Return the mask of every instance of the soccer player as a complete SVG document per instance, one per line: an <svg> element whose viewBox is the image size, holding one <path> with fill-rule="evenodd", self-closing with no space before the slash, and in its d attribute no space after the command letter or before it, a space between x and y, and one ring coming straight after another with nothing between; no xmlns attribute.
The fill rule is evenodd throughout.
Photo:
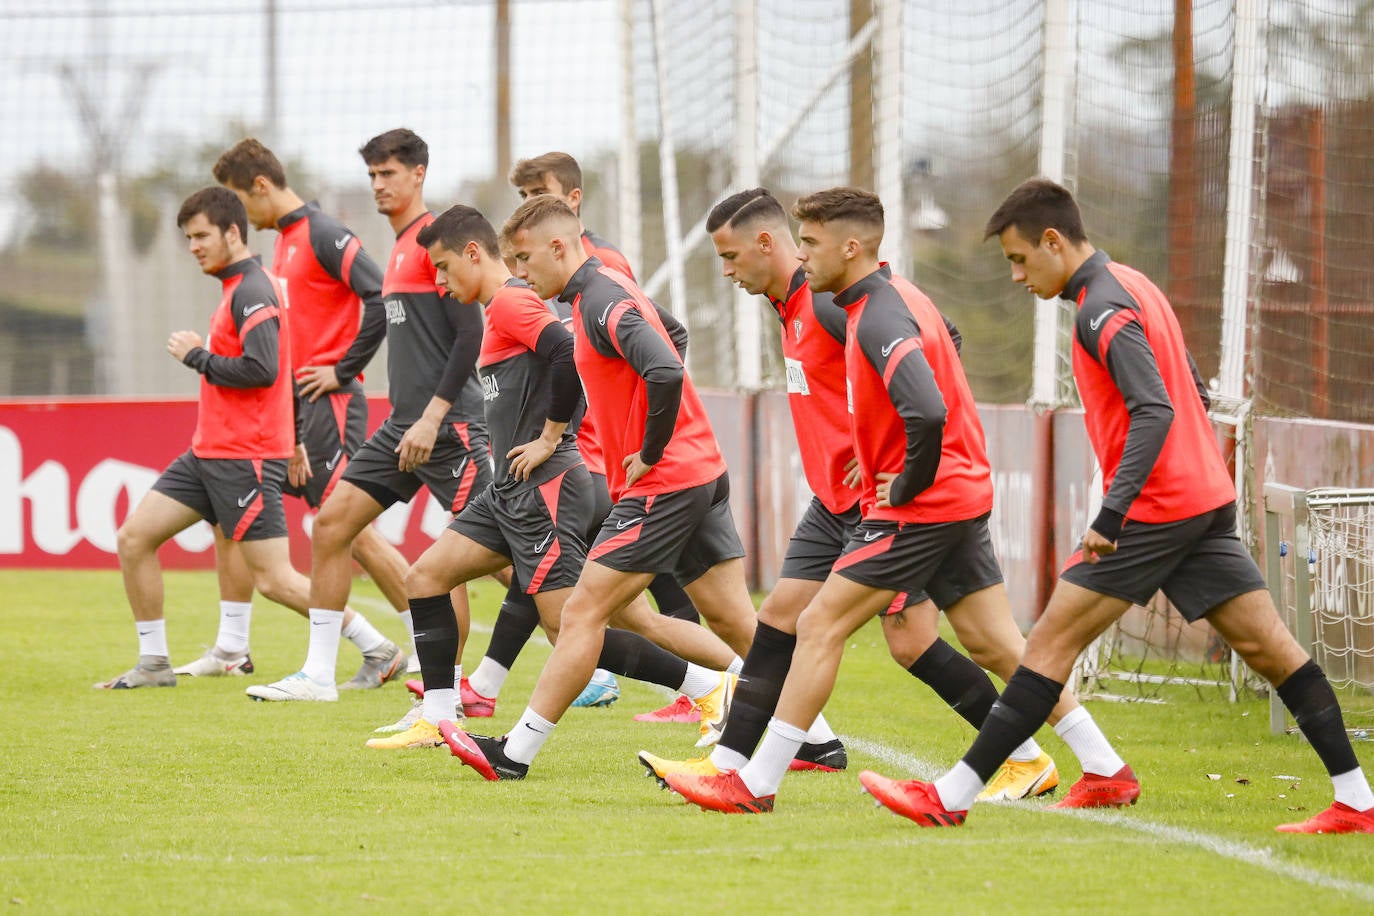
<svg viewBox="0 0 1374 916"><path fill-rule="evenodd" d="M248 687L248 695L261 700L337 700L333 677L344 609L351 585L350 544L389 505L410 500L423 484L450 511L456 514L491 480L481 390L474 371L482 330L480 307L443 296L427 252L414 238L434 218L422 198L429 151L424 141L408 129L396 129L373 138L359 150L368 170L379 211L386 215L398 236L382 281L387 323L390 416L355 454L322 507L313 527L309 649L303 669L275 683Z"/></svg>
<svg viewBox="0 0 1374 916"><path fill-rule="evenodd" d="M246 246L247 218L242 203L228 190L216 187L199 190L183 201L176 219L201 270L221 281L223 293L211 319L208 341L193 331L175 331L167 341L168 354L202 375L196 427L190 448L165 470L118 530L118 555L139 641L139 661L133 669L96 687L115 689L177 685L168 655L163 604L163 583L156 549L202 518L215 526L218 547L236 541L258 589L274 601L303 606L310 584L291 567L281 493L295 444L287 335L276 285Z"/></svg>
<svg viewBox="0 0 1374 916"><path fill-rule="evenodd" d="M290 189L280 160L258 140L244 139L220 156L213 169L216 180L240 199L254 228L278 231L272 268L290 310L292 325L290 363L294 370L296 423L300 440L290 465L284 494L301 496L314 510L319 508L341 476L351 456L366 437L367 405L360 374L385 338L385 312L381 296L382 273L350 230ZM252 670L248 649L248 628L251 611L251 581L234 580L241 565L231 557L221 557L221 622L216 644L200 658L176 669L177 674L202 676ZM404 653L359 614L343 628L363 652L363 663L356 676L341 686L346 689L378 687L398 669ZM352 544L352 554L399 610L405 612L404 587L405 559L369 525Z"/></svg>
<svg viewBox="0 0 1374 916"><path fill-rule="evenodd" d="M972 637L1004 646L1002 655L1014 655L1021 642L1005 633L1014 629L988 527L993 490L981 423L952 338L942 316L923 293L877 260L885 222L880 200L868 191L837 187L801 198L792 213L800 222L798 255L813 293L834 293L833 303L846 312L844 359L850 426L861 489L861 517L822 584L796 621L796 650L765 737L744 767L715 774L668 774L666 783L692 802L712 810L753 813L771 811L779 784L833 688L845 640L872 615L888 607L899 591L924 592ZM1130 773L1084 710L1061 688L1055 700L1075 731L1071 742L1086 772ZM1025 785L1010 780L1006 796L1017 797L1036 791L1035 778ZM1017 741L996 762L1000 767L1023 741ZM984 704L975 715L991 716ZM1073 791L1065 802L1079 805Z"/></svg>
<svg viewBox="0 0 1374 916"><path fill-rule="evenodd" d="M846 313L829 292L813 292L798 257L785 209L766 189L758 188L727 197L710 212L706 223L726 277L750 293L766 295L780 324L789 401L806 480L815 494L788 547L779 580L760 608L758 628L738 684L724 735L708 757L676 762L642 752L639 759L661 782L670 771L710 775L744 766L758 743L775 708L795 650L797 617L816 595L860 521L860 492L848 483L856 460L848 408L845 368ZM927 684L977 729L997 696L997 689L975 661L1006 679L1011 676L1025 643L1011 616L999 575L966 582L945 597L952 626L974 661L960 654L937 635L938 612L929 600L911 601L902 594L882 613L882 627L894 660ZM1022 798L1049 793L1059 785L1055 764L1031 738L1013 752L986 793L986 798ZM819 717L790 768L833 771L847 767L846 749ZM960 343L956 330L946 320L956 352Z"/></svg>
<svg viewBox="0 0 1374 916"><path fill-rule="evenodd" d="M540 619L532 601L513 588L501 606L484 658L468 680L466 696L471 708L494 711L495 699L512 665ZM556 151L516 162L508 179L523 200L541 194L550 194L564 201L579 218L583 194L581 169L574 156ZM648 588L662 614L698 623L699 617L690 599L671 575L657 576ZM597 668L586 688L572 704L576 707L608 706L619 698L619 687L612 673ZM623 254L609 242L582 226L580 237L585 252L633 280L635 276ZM605 487L604 464L592 421L585 417L578 429L578 446L597 486ZM694 721L697 713L689 697L681 696L665 709L635 717L647 721ZM686 332L667 312L659 312L671 333L681 333L683 344L677 348L682 353ZM555 298L550 304L564 321L571 321L571 307ZM472 703L483 698L489 702Z"/></svg>
<svg viewBox="0 0 1374 916"><path fill-rule="evenodd" d="M581 415L582 393L573 357L573 335L526 284L512 278L500 255L496 231L477 210L460 204L445 212L416 236L438 270L438 278L456 299L484 304L484 330L478 363L491 442L500 458L493 483L475 497L409 571L408 580L424 683L421 716L405 732L367 742L369 747L385 749L438 746L443 743L438 724L454 717L455 701L453 658L461 653L461 634L449 592L461 583L513 564L521 593L533 597L549 638L556 643L561 610L585 562L587 540L597 524L597 493L575 442L576 419ZM726 678L718 672L697 668L633 634L612 630L600 655L622 674L676 688L689 680L699 682L698 697L715 693ZM733 653L701 627L681 621L677 624L707 637L719 647L718 664L728 664ZM639 617L654 617L642 599Z"/></svg>
<svg viewBox="0 0 1374 916"><path fill-rule="evenodd" d="M558 297L572 304L576 362L591 413L600 432L610 495L617 501L598 533L576 586L563 608L558 641L539 679L529 705L508 737L493 738L452 730L449 742L454 753L489 779L522 778L553 727L586 684L601 653L608 621L637 597L658 573L673 572L713 629L734 651L742 653L753 638L755 618L743 577L742 548L730 514L726 468L702 404L652 304L631 280L586 255L580 243L580 221L564 202L548 194L527 199L506 222L501 238L517 263L517 275L528 281L542 298Z"/></svg>
<svg viewBox="0 0 1374 916"><path fill-rule="evenodd" d="M1007 750L1043 723L1081 651L1135 603L1143 603L1161 589L1188 621L1207 620L1247 664L1272 683L1334 781L1334 804L1309 819L1276 828L1289 833L1374 833L1374 795L1349 742L1336 696L1322 671L1284 627L1258 569L1236 534L1236 494L1207 417L1208 399L1169 302L1141 272L1113 261L1089 242L1076 202L1066 189L1044 178L1019 185L988 220L985 238L997 237L1011 265L1012 280L1041 297L1061 296L1077 304L1072 361L1090 440L1102 470L1105 490L1102 506L1061 575L1044 614L1032 628L1023 659L963 759L933 783L894 780L869 772L860 781L882 804L926 827L964 824L969 804ZM1118 778L1100 781L1095 790L1111 793Z"/></svg>

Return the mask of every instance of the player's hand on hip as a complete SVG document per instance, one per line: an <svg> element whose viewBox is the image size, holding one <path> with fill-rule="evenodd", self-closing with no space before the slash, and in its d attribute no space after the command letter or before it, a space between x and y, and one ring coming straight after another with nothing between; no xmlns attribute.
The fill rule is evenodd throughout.
<svg viewBox="0 0 1374 916"><path fill-rule="evenodd" d="M511 449L505 457L511 459L510 472L515 479L523 481L529 480L531 473L546 461L556 449L557 443L551 443L541 437Z"/></svg>
<svg viewBox="0 0 1374 916"><path fill-rule="evenodd" d="M1096 564L1101 557L1115 553L1117 549L1116 543L1108 540L1090 527L1085 533L1082 540L1082 550L1084 561L1090 564Z"/></svg>
<svg viewBox="0 0 1374 916"><path fill-rule="evenodd" d="M175 331L170 335L167 345L167 349L170 355L179 362L183 362L188 353L194 349L203 346L203 338L195 331Z"/></svg>
<svg viewBox="0 0 1374 916"><path fill-rule="evenodd" d="M407 430L395 450L399 457L398 466L401 471L410 472L429 461L438 433L438 425L422 417Z"/></svg>
<svg viewBox="0 0 1374 916"><path fill-rule="evenodd" d="M877 500L875 508L891 508L890 495L891 482L897 478L898 474L889 472L880 472L875 475L876 481L876 492Z"/></svg>
<svg viewBox="0 0 1374 916"><path fill-rule="evenodd" d="M303 487L309 478L314 476L310 466L306 446L302 443L297 443L288 464L288 481L294 487Z"/></svg>
<svg viewBox="0 0 1374 916"><path fill-rule="evenodd" d="M639 452L629 454L623 461L622 466L627 474L625 483L627 487L646 475L652 469L653 465L646 464L641 459Z"/></svg>
<svg viewBox="0 0 1374 916"><path fill-rule="evenodd" d="M309 401L314 401L324 394L337 390L341 387L334 366L308 366L297 370L296 379L300 387L301 394L307 397Z"/></svg>
<svg viewBox="0 0 1374 916"><path fill-rule="evenodd" d="M843 479L843 483L847 488L856 489L860 486L862 477L857 458L852 458L845 466L845 475Z"/></svg>

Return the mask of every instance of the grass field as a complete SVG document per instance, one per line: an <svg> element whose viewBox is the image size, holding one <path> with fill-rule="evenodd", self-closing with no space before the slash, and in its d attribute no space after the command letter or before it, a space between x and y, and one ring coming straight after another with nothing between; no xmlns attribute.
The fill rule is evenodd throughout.
<svg viewBox="0 0 1374 916"><path fill-rule="evenodd" d="M103 692L90 687L133 664L136 642L117 573L0 573L0 635L5 673L0 689L7 741L0 764L0 902L12 912L465 912L732 913L1001 912L1369 913L1374 907L1374 837L1289 837L1271 829L1328 805L1331 786L1314 754L1297 738L1269 736L1264 703L1095 704L1091 708L1145 786L1141 803L1130 810L1076 814L1045 811L1040 803L979 806L963 829L927 831L873 807L856 782L863 767L902 776L933 774L962 755L972 731L888 659L876 624L855 634L827 715L850 745L849 773L789 775L772 815L730 817L693 810L642 775L635 752L693 755L694 726L638 724L630 717L667 699L658 690L630 684L610 710L570 710L523 783L487 783L440 750L379 753L362 747L373 727L395 720L409 705L402 686L343 696L337 704L257 704L242 689L297 669L307 638L301 618L258 599L253 635L254 677L183 681L176 689ZM217 597L211 574L168 574L169 638L175 664L191 659L215 636ZM509 728L523 707L548 647L531 644L508 680L492 728ZM479 659L499 596L490 586L478 590L468 666ZM360 583L354 601L393 638L402 630L369 584ZM1047 728L1038 737L1060 763L1064 787L1080 774L1071 754ZM359 655L344 644L339 679L352 675ZM1374 743L1355 745L1365 770L1374 772Z"/></svg>

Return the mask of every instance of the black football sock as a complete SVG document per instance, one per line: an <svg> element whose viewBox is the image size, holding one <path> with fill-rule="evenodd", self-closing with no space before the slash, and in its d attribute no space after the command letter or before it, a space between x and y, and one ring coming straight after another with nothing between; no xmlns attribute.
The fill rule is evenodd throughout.
<svg viewBox="0 0 1374 916"><path fill-rule="evenodd" d="M1064 685L1020 665L1015 671L1003 692L988 712L978 735L963 760L984 782L991 778L1015 748L1031 737L1046 720L1060 697Z"/></svg>
<svg viewBox="0 0 1374 916"><path fill-rule="evenodd" d="M512 668L518 656L540 622L539 612L532 597L526 594L513 582L500 607L485 656L508 670Z"/></svg>
<svg viewBox="0 0 1374 916"><path fill-rule="evenodd" d="M1276 688L1277 694L1294 717L1299 728L1318 755L1329 774L1333 776L1349 772L1360 766L1344 727L1342 713L1335 694L1322 669L1310 659Z"/></svg>
<svg viewBox="0 0 1374 916"><path fill-rule="evenodd" d="M724 731L719 742L724 747L748 758L752 755L776 709L795 651L797 637L759 621L737 684Z"/></svg>
<svg viewBox="0 0 1374 916"><path fill-rule="evenodd" d="M446 593L438 596L409 599L409 605L413 619L415 648L420 662L422 677L426 690L454 689L454 661L459 649L459 629L450 595Z"/></svg>
<svg viewBox="0 0 1374 916"><path fill-rule="evenodd" d="M597 663L597 667L637 680L660 685L675 691L679 689L686 677L688 663L638 634L615 628L607 628L602 651Z"/></svg>
<svg viewBox="0 0 1374 916"><path fill-rule="evenodd" d="M700 616L690 598L671 574L660 574L651 583L648 590L654 598L660 614L694 623L700 623Z"/></svg>
<svg viewBox="0 0 1374 916"><path fill-rule="evenodd" d="M938 639L907 669L912 675L926 684L957 713L977 729L982 727L989 711L998 698L998 691L985 671L942 639Z"/></svg>

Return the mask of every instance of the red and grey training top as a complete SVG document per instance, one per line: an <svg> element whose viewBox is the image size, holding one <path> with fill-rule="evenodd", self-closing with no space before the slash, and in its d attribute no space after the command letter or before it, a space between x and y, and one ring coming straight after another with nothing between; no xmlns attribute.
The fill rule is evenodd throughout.
<svg viewBox="0 0 1374 916"><path fill-rule="evenodd" d="M581 241L583 249L588 256L597 258L606 266L623 274L634 282L635 276L627 260L621 251L606 239L591 231L584 229L581 235Z"/></svg>
<svg viewBox="0 0 1374 916"><path fill-rule="evenodd" d="M801 267L792 276L785 302L769 298L781 324L781 337L790 410L808 485L827 509L838 516L850 510L859 500L859 491L844 485L845 470L855 457L854 440L850 425L845 368L846 311L834 303L831 293L813 293ZM962 340L956 326L941 315L957 351Z"/></svg>
<svg viewBox="0 0 1374 916"><path fill-rule="evenodd" d="M197 421L192 443L192 454L205 459L290 459L295 445L294 397L288 358L289 336L276 284L255 256L232 263L214 275L222 282L222 297L212 316L206 346L193 348L184 358L184 363L202 374Z"/></svg>
<svg viewBox="0 0 1374 916"><path fill-rule="evenodd" d="M391 421L404 429L419 419L432 397L437 396L452 404L444 423L484 425L481 386L474 371L481 343L482 319L478 304L457 302L436 284L436 271L425 248L415 241L420 230L435 220L433 212L427 212L399 232L385 271L383 293L387 322L389 396L392 406Z"/></svg>
<svg viewBox="0 0 1374 916"><path fill-rule="evenodd" d="M921 291L883 266L835 296L835 303L847 311L846 372L849 389L850 420L861 477L861 510L864 518L929 523L960 521L977 517L992 510L993 490L982 426L951 335L941 314ZM877 473L896 473L890 489L891 508L876 508Z"/></svg>
<svg viewBox="0 0 1374 916"><path fill-rule="evenodd" d="M1072 363L1075 380L1083 403L1088 435L1104 476L1103 512L1091 527L1113 541L1124 518L1153 524L1195 516L1234 501L1237 496L1207 415L1209 402L1197 368L1186 348L1176 316L1163 293L1139 271L1112 261L1104 252L1097 251L1074 272L1061 296L1077 304Z"/></svg>
<svg viewBox="0 0 1374 916"><path fill-rule="evenodd" d="M582 462L578 451L576 417L582 398L573 359L573 339L568 329L527 284L513 278L498 290L486 306L478 371L482 385L491 452L496 462L495 487L505 493L540 485ZM511 448L533 441L542 434L546 420L570 424L552 455L531 474L529 481L516 481L509 473L509 460L505 457Z"/></svg>
<svg viewBox="0 0 1374 916"><path fill-rule="evenodd" d="M317 203L310 202L278 219L272 271L281 284L284 304L291 316L291 365L295 368L323 365L333 366L341 385L359 377L386 337L386 314L382 300L382 271L365 251L357 237L339 221L321 211Z"/></svg>
<svg viewBox="0 0 1374 916"><path fill-rule="evenodd" d="M627 276L604 266L597 258L589 258L572 276L559 298L572 304L576 366L586 393L588 411L600 436L608 485L612 498L673 492L709 483L727 470L703 405L655 305ZM636 451L652 469L627 488L622 461Z"/></svg>

